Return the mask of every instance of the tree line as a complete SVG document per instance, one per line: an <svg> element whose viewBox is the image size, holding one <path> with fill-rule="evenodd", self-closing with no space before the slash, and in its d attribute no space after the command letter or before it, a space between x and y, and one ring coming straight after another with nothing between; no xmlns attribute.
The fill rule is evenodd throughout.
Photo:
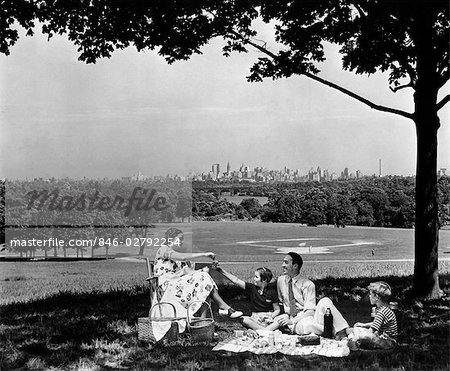
<svg viewBox="0 0 450 371"><path fill-rule="evenodd" d="M155 223L166 222L183 222L191 218L191 183L186 181L155 182L149 181L89 180L53 179L49 181L37 179L32 181L9 181L0 183L0 209L1 216L0 243L6 243L7 248L13 249L11 240L28 240L32 239L47 240L53 237L57 237L66 241L70 239L85 240L101 237L109 241L122 241L128 237L145 238ZM32 255L36 253L36 248L15 245L14 250L21 254ZM54 257L60 253L58 246L44 246L38 248L44 251L45 257L52 249ZM98 242L90 248L92 257L96 248L105 248L107 255L109 246ZM83 254L83 247L74 247L77 254ZM142 243L138 248L141 256L145 247ZM62 253L66 257L68 247L64 245Z"/></svg>
<svg viewBox="0 0 450 371"><path fill-rule="evenodd" d="M243 220L259 219L264 222L276 222L301 223L311 226L326 224L342 227L349 225L406 228L414 228L415 218L415 177L407 177L389 176L380 178L373 177L354 180L338 180L324 183L310 182L293 184L283 183L268 185L265 193L268 197L268 203L262 206L256 198L250 197L244 200L238 205L204 191L194 189L193 200L193 217L202 220L218 220L222 219ZM438 183L439 227L450 224L450 177L441 177Z"/></svg>

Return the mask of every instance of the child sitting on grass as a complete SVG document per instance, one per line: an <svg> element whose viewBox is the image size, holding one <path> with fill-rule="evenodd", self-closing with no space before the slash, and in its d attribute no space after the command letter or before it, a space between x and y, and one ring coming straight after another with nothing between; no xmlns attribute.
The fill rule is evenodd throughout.
<svg viewBox="0 0 450 371"><path fill-rule="evenodd" d="M241 317L241 323L247 328L255 330L264 328L268 325L272 323L274 318L280 314L280 307L278 303L278 296L276 284L273 279L273 275L270 269L265 267L257 268L254 274L253 283L249 282L245 282L232 274L226 271L216 263L214 268L236 285L245 290L249 298L251 306L252 314L251 316L245 316Z"/></svg>
<svg viewBox="0 0 450 371"><path fill-rule="evenodd" d="M368 286L370 302L372 306L376 305L376 314L373 322L365 323L356 322L348 338L350 349L355 350L359 348L372 349L389 349L394 347L396 343L397 331L398 333L396 315L388 305L388 301L391 295L391 287L385 282L380 281L372 283Z"/></svg>

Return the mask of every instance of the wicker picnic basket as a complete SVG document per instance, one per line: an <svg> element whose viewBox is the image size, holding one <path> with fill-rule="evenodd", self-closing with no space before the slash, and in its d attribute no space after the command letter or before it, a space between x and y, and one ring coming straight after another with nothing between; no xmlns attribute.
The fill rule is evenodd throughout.
<svg viewBox="0 0 450 371"><path fill-rule="evenodd" d="M208 302L204 302L209 310L210 317L195 317L191 316L190 311L192 305L199 302L194 302L189 305L187 312L187 326L190 332L192 341L197 342L211 342L213 338L215 326L214 324L214 320L210 304ZM203 303L202 301L198 303Z"/></svg>
<svg viewBox="0 0 450 371"><path fill-rule="evenodd" d="M151 343L156 343L157 341L154 335L154 328L153 326L155 322L171 321L171 326L163 338L169 340L176 340L179 334L178 323L175 321L186 318L177 316L176 310L174 305L168 302L159 302L152 306L149 312L148 317L142 317L138 318L138 340ZM173 317L161 317L163 316L155 317L154 312L157 308L162 316L162 308L164 305L171 307L174 313Z"/></svg>

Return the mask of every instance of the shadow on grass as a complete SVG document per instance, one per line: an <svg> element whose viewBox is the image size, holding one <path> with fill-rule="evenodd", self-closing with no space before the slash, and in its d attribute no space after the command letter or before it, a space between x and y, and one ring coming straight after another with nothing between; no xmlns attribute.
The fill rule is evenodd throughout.
<svg viewBox="0 0 450 371"><path fill-rule="evenodd" d="M127 335L132 335L138 316L144 316L148 310L149 294L141 288L131 291L81 294L61 293L48 298L27 303L13 304L1 307L1 315L0 334L3 344L12 349L2 349L2 360L7 366L22 367L31 357L39 357L45 359L47 366L58 366L76 361L81 357L91 357L94 353L93 342L99 339L117 339L123 337L125 342Z"/></svg>
<svg viewBox="0 0 450 371"><path fill-rule="evenodd" d="M147 315L149 307L149 292L144 288L137 286L134 290L84 294L60 293L49 298L26 303L12 304L0 307L0 369L20 368L25 369L81 369L126 368L140 370L159 368L191 370L212 369L230 370L235 369L279 370L296 369L449 369L449 307L450 275L444 275L440 279L445 295L442 299L422 302L413 302L406 297L413 277L390 277L343 279L329 278L315 281L318 297L327 296L333 299L351 326L355 321L370 321L370 306L365 288L373 280L386 280L393 288L394 299L400 303L401 318L399 340L399 345L395 351L353 352L349 357L338 359L329 359L317 356L308 358L290 357L282 355L225 354L210 351L214 344L193 345L188 335L183 334L177 341L170 343L161 342L153 347L138 343L135 325L138 318ZM220 289L222 296L234 307L249 314L249 304L238 288L226 286ZM220 340L230 337L235 329L241 329L240 323L218 315L215 307L216 330Z"/></svg>

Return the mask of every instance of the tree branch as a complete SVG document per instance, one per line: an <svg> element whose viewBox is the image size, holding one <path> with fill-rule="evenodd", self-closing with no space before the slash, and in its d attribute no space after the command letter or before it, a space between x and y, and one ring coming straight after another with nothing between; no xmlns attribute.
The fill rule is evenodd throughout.
<svg viewBox="0 0 450 371"><path fill-rule="evenodd" d="M319 77L311 73L298 71L298 75L303 75L311 79L341 92L365 104L371 108L379 111L391 113L399 115L409 119L413 120L414 118L413 114L400 110L376 104L361 96L351 91L336 84ZM249 44L273 59L276 59L276 55L265 48L247 39L243 38L240 34L233 30L232 33L236 36L240 37L243 41L245 43Z"/></svg>
<svg viewBox="0 0 450 371"><path fill-rule="evenodd" d="M363 97L362 97L355 93L349 90L338 85L321 78L310 73L305 72L304 75L310 78L323 84L339 91L365 104L371 108L379 111L391 113L399 115L412 120L414 118L413 114L400 110L376 104Z"/></svg>
<svg viewBox="0 0 450 371"><path fill-rule="evenodd" d="M446 105L450 100L450 94L449 94L445 96L441 101L437 103L437 107L436 105L438 111Z"/></svg>
<svg viewBox="0 0 450 371"><path fill-rule="evenodd" d="M438 62L438 68L437 72L440 74L441 74L446 70L448 70L449 60L449 56L448 54L444 56L442 61L440 62Z"/></svg>
<svg viewBox="0 0 450 371"><path fill-rule="evenodd" d="M404 65L409 76L411 85L414 89L417 78L416 73L415 71L407 61L408 60L405 60L403 65Z"/></svg>
<svg viewBox="0 0 450 371"><path fill-rule="evenodd" d="M390 85L389 89L393 92L395 93L396 92L402 89L411 87L412 89L414 86L414 85L411 80L411 82L410 83L403 85L402 85L395 87L391 87Z"/></svg>
<svg viewBox="0 0 450 371"><path fill-rule="evenodd" d="M447 65L447 68L444 70L443 71L439 77L439 82L438 80L439 88L442 88L447 82L450 78L450 71Z"/></svg>
<svg viewBox="0 0 450 371"><path fill-rule="evenodd" d="M366 17L367 17L367 15L364 11L361 6L357 4L353 4L355 8L356 8L359 13L361 18Z"/></svg>

